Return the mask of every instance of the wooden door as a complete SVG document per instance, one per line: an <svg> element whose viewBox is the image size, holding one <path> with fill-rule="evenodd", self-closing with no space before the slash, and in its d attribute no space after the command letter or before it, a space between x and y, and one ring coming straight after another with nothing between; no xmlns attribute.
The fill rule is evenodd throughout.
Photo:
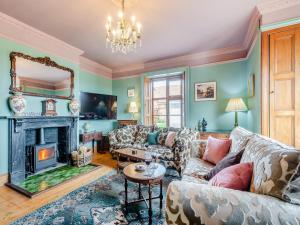
<svg viewBox="0 0 300 225"><path fill-rule="evenodd" d="M299 66L300 57L299 59L300 29L292 29L284 31L270 34L270 53L269 51L270 59L270 102L270 137L274 139L289 145L300 147L300 138L299 133L300 119L299 115L300 111L300 100L299 70Z"/></svg>

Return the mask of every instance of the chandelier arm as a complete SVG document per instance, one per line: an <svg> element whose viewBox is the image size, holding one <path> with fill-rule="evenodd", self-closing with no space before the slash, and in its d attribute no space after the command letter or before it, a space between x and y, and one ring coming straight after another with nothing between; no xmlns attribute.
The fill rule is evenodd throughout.
<svg viewBox="0 0 300 225"><path fill-rule="evenodd" d="M125 6L125 0L122 0L122 10L124 14Z"/></svg>

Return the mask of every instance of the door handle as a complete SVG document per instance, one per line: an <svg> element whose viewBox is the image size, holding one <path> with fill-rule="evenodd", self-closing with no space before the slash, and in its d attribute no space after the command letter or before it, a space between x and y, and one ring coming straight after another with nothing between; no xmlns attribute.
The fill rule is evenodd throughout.
<svg viewBox="0 0 300 225"><path fill-rule="evenodd" d="M272 91L271 90L270 94L274 94L276 92Z"/></svg>

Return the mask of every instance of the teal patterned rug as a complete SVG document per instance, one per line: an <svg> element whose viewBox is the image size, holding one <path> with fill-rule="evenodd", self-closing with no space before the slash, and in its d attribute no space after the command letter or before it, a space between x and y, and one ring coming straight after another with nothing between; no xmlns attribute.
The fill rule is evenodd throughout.
<svg viewBox="0 0 300 225"><path fill-rule="evenodd" d="M48 225L53 224L76 225L127 225L125 224L137 225L148 224L148 210L145 203L140 203L129 206L127 214L125 213L124 206L124 180L123 175L118 174L114 171L99 179L70 193L62 198L39 209L12 223L14 225ZM159 211L159 199L152 200L153 206L153 225L159 225L164 224L165 218L164 211ZM137 184L129 182L128 187L129 200L133 200L137 198ZM167 176L164 180L163 188L164 198L165 203L165 195L168 184L175 178L172 176ZM159 186L153 186L153 196L159 195ZM144 196L147 196L147 188L144 186L143 191Z"/></svg>

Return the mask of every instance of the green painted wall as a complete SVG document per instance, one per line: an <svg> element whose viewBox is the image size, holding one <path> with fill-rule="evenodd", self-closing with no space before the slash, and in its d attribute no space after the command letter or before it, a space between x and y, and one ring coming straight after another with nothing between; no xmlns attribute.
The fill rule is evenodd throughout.
<svg viewBox="0 0 300 225"><path fill-rule="evenodd" d="M80 91L93 92L93 93L112 94L112 80L107 78L82 71L79 66L61 58L56 56L50 55L18 43L4 39L0 39L0 97L0 116L8 116L12 115L8 106L7 101L10 95L9 93L10 79L10 65L9 54L13 51L21 52L36 57L41 57L48 56L59 64L70 68L74 70L75 78L74 87L74 93L76 98L79 99L79 95ZM0 119L0 125L1 129L0 134L0 141L1 145L0 150L0 174L7 173L8 169L8 123L7 119ZM79 121L79 125L78 128L80 133L83 123L88 122L91 126L91 130L95 130L107 132L112 129L114 121ZM42 105L41 101L46 98L38 97L25 96L27 102L27 106L26 112L31 112L40 113L42 109ZM61 100L57 99L57 111L59 116L70 115L68 108L68 100Z"/></svg>
<svg viewBox="0 0 300 225"><path fill-rule="evenodd" d="M78 97L78 82L79 66L72 63L59 57L47 54L21 44L16 43L5 39L0 39L0 97L0 116L10 116L11 114L7 102L9 96L10 76L10 64L9 55L11 51L15 51L20 52L36 57L43 57L46 55L57 62L57 63L70 68L74 70L75 76L75 96ZM0 124L1 130L0 141L1 145L0 150L0 174L8 172L8 123L6 119L0 119ZM25 112L41 112L42 108L41 101L45 99L40 97L35 97L25 96L28 106ZM68 108L68 100L57 100L57 109L58 115L69 115Z"/></svg>
<svg viewBox="0 0 300 225"><path fill-rule="evenodd" d="M132 115L128 112L128 108L130 101L136 101L138 105L139 111L139 113L136 113L134 118L140 121L141 121L141 108L142 104L141 103L142 97L141 99L142 94L141 89L142 91L142 77L132 77L134 78L123 79L113 80L112 85L112 93L118 97L118 119L131 119ZM135 97L128 98L127 91L128 89L132 89L133 87L135 90Z"/></svg>
<svg viewBox="0 0 300 225"><path fill-rule="evenodd" d="M246 67L247 75L247 80L250 75L255 74L255 93L254 97L249 97L248 100L248 106L249 110L247 115L248 119L247 123L248 125L248 129L252 130L252 131L257 133L261 133L261 38L259 34L259 37L247 61Z"/></svg>
<svg viewBox="0 0 300 225"><path fill-rule="evenodd" d="M112 80L104 77L93 74L80 70L79 79L79 90L83 92L87 92L103 94L112 94ZM90 124L91 130L94 130L101 131L105 133L106 133L112 129L115 122L114 120L98 120L96 121L92 120L88 121L86 120L82 120L84 121L79 121L79 132L82 132L82 126L86 123Z"/></svg>
<svg viewBox="0 0 300 225"><path fill-rule="evenodd" d="M189 94L190 98L189 103L189 123L186 125L192 128L196 126L198 121L204 117L208 123L207 129L229 130L233 128L234 122L234 113L230 113L224 112L229 99L233 97L247 97L247 88L246 65L246 61L244 61L230 63L211 65L190 69L189 86ZM212 101L196 102L194 98L194 84L198 82L207 82L210 81L217 81L217 101ZM247 127L247 112L239 112L239 122L240 126Z"/></svg>

